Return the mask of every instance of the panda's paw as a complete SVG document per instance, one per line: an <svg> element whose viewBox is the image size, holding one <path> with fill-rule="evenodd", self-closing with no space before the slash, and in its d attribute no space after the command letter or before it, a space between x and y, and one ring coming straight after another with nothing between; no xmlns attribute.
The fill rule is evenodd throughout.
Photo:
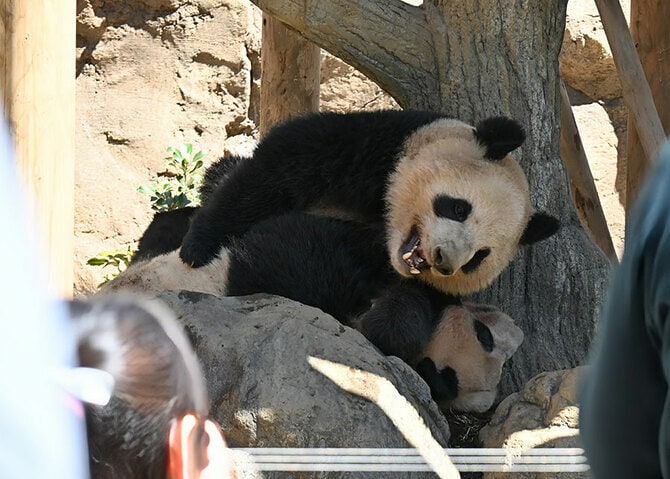
<svg viewBox="0 0 670 479"><path fill-rule="evenodd" d="M204 241L189 232L185 237L180 248L179 255L182 261L186 264L194 268L198 268L209 264L218 254L221 248L221 245L211 241Z"/></svg>

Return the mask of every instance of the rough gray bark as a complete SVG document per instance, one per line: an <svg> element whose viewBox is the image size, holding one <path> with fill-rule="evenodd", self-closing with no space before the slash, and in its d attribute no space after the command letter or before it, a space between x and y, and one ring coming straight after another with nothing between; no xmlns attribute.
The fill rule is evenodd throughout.
<svg viewBox="0 0 670 479"><path fill-rule="evenodd" d="M535 1L531 0L475 0L464 2L441 0L425 1L423 7L413 7L396 0L380 2L357 0L252 0L256 5L298 31L306 38L358 68L393 96L402 107L438 110L470 122L501 114L515 118L525 126L527 139L518 157L528 176L533 204L558 216L563 225L559 235L525 250L489 289L479 294L476 299L498 305L516 320L525 333L525 341L512 359L503 378L502 389L506 393L516 390L538 372L572 367L583 362L593 335L606 284L609 262L581 228L570 194L568 180L559 155L559 86L558 55L564 31L566 0Z"/></svg>

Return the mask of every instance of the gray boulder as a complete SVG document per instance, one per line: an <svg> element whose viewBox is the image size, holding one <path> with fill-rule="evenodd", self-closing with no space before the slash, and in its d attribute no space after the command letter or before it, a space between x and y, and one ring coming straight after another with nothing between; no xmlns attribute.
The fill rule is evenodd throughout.
<svg viewBox="0 0 670 479"><path fill-rule="evenodd" d="M209 389L212 415L222 426L230 446L249 447L410 447L388 417L373 403L344 391L309 366L307 357L312 356L340 363L370 372L388 379L415 407L438 442L446 448L449 437L449 427L438 407L432 400L427 386L412 369L399 359L382 355L356 330L343 326L333 318L319 310L283 298L267 295L257 295L246 297L222 297L183 291L168 291L158 295L176 314L191 338L203 366ZM393 474L387 477L435 477L429 473ZM318 477L356 477L355 473L320 473Z"/></svg>
<svg viewBox="0 0 670 479"><path fill-rule="evenodd" d="M515 393L509 396L500 403L489 423L479 431L483 447L492 448L581 448L578 432L578 418L579 412L577 398L579 382L585 367L571 369L541 373L530 380L519 393ZM516 473L514 477L528 479L545 479L556 477L556 473ZM591 477L588 472L560 473L560 478L571 479L585 479ZM511 476L507 473L486 473L484 479L504 479Z"/></svg>

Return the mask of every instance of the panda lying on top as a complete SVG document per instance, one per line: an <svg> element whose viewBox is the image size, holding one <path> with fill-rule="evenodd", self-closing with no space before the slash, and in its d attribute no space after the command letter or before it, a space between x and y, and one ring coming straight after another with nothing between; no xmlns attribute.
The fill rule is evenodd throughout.
<svg viewBox="0 0 670 479"><path fill-rule="evenodd" d="M193 269L181 263L176 250L165 254L165 244L174 244L186 228L183 223L196 209L157 213L142 238L133 264L105 287L105 292L129 289L149 293L170 289L186 289L219 295L242 296L261 292L283 296L322 309L346 325L360 329L373 307L395 302L395 298L387 294L387 289L399 281L414 285L416 281L400 279L389 265L385 252L383 230L366 224L304 213L290 213L266 219L254 225L241 238L235 238L220 256L203 268ZM442 309L435 306L438 302L419 294L412 310L403 319L409 328L415 322L429 321L435 325L429 341L417 356L402 358L416 369L430 387L432 396L442 407L465 411L483 412L493 404L504 361L508 359L521 343L523 334L510 318L495 308L483 305L455 304Z"/></svg>
<svg viewBox="0 0 670 479"><path fill-rule="evenodd" d="M400 277L408 279L386 286L384 292L391 300L375 303L362 324L363 333L384 352L408 359L422 352L434 329L434 321L417 313L427 301L433 311L455 302L448 295L458 296L476 292L490 284L514 257L519 245L533 243L552 235L559 227L556 219L531 207L527 180L520 166L508 153L520 146L526 136L518 122L502 117L485 119L475 127L433 112L388 110L342 114L325 112L294 118L273 128L258 146L249 160L240 162L215 188L194 217L178 253L185 263L199 269L219 257L231 243L264 219L289 212L331 210L381 228L387 259ZM363 238L360 247L366 254L360 261L372 261L380 246Z"/></svg>

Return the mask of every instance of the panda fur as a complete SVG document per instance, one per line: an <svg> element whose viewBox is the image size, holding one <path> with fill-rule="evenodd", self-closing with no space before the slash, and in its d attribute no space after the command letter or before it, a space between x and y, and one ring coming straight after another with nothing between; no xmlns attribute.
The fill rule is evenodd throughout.
<svg viewBox="0 0 670 479"><path fill-rule="evenodd" d="M271 129L248 160L240 163L214 190L208 200L194 216L179 253L184 262L197 268L211 262L234 238L242 235L262 219L292 211L331 209L368 221L385 223L387 239L386 248L392 265L400 275L419 279L448 294L463 295L481 290L493 280L515 256L518 246L546 238L557 230L558 222L546 213L534 212L530 204L527 180L520 166L507 154L522 144L526 134L517 122L504 117L488 118L475 127L434 112L403 110L342 113L324 112L293 118Z"/></svg>
<svg viewBox="0 0 670 479"><path fill-rule="evenodd" d="M129 268L104 287L103 292L130 289L150 295L168 289L185 289L218 295L235 296L263 293L280 295L321 309L350 327L355 320L361 321L371 309L385 302L394 300L396 296L385 294L391 288L395 290L405 289L415 298L412 316L421 316L420 320L408 319L420 323L432 323L444 306L458 300L413 280L399 277L390 265L384 248L385 240L383 227L376 225L298 212L268 218L254 225L241 238L236 238L210 263L200 268L191 268L181 262L176 251L164 254L161 247L140 248L137 253L142 259L131 264ZM160 241L152 235L158 230L151 222L139 245L154 245ZM182 231L187 215L173 215L174 222L182 224L171 229L176 233ZM174 244L174 238L165 238L165 243Z"/></svg>
<svg viewBox="0 0 670 479"><path fill-rule="evenodd" d="M151 222L138 242L138 247L132 258L132 262L147 260L152 258L178 249L189 228L191 219L194 214L200 208L196 207L184 207L173 210L156 212L153 217Z"/></svg>
<svg viewBox="0 0 670 479"><path fill-rule="evenodd" d="M190 226L191 218L200 208L189 206L172 210L156 212L149 225L138 242L138 248L132 258L133 262L149 259L178 249ZM222 157L207 168L203 181L198 191L201 202L206 203L219 185L227 179L231 171L247 158L236 155L227 155Z"/></svg>
<svg viewBox="0 0 670 479"><path fill-rule="evenodd" d="M503 365L519 347L523 340L523 333L510 317L493 306L481 304L465 303L461 305L448 306L443 312L442 317L420 359L413 365L429 386L433 397L442 409L450 409L466 412L485 412L495 403Z"/></svg>
<svg viewBox="0 0 670 479"><path fill-rule="evenodd" d="M263 292L283 296L322 309L344 324L361 330L372 305L379 308L391 302L390 308L397 310L395 294L385 294L389 288L393 290L423 287L420 283L399 277L390 266L383 249L384 239L378 228L360 223L302 213L292 213L261 221L240 238L234 240L224 253L203 268L193 269L183 264L175 251L133 264L106 287L106 292L131 288L148 294L167 289L187 289L220 295L239 296ZM493 307L470 304L448 304L443 301L447 296L435 290L433 295L415 291L413 305L402 320L409 327L424 324L436 324L429 342L416 358L407 356L402 358L416 369L430 387L432 396L442 407L463 411L482 411L488 409L494 400L503 362L516 350L523 336L510 318ZM368 251L371 244L378 246Z"/></svg>

